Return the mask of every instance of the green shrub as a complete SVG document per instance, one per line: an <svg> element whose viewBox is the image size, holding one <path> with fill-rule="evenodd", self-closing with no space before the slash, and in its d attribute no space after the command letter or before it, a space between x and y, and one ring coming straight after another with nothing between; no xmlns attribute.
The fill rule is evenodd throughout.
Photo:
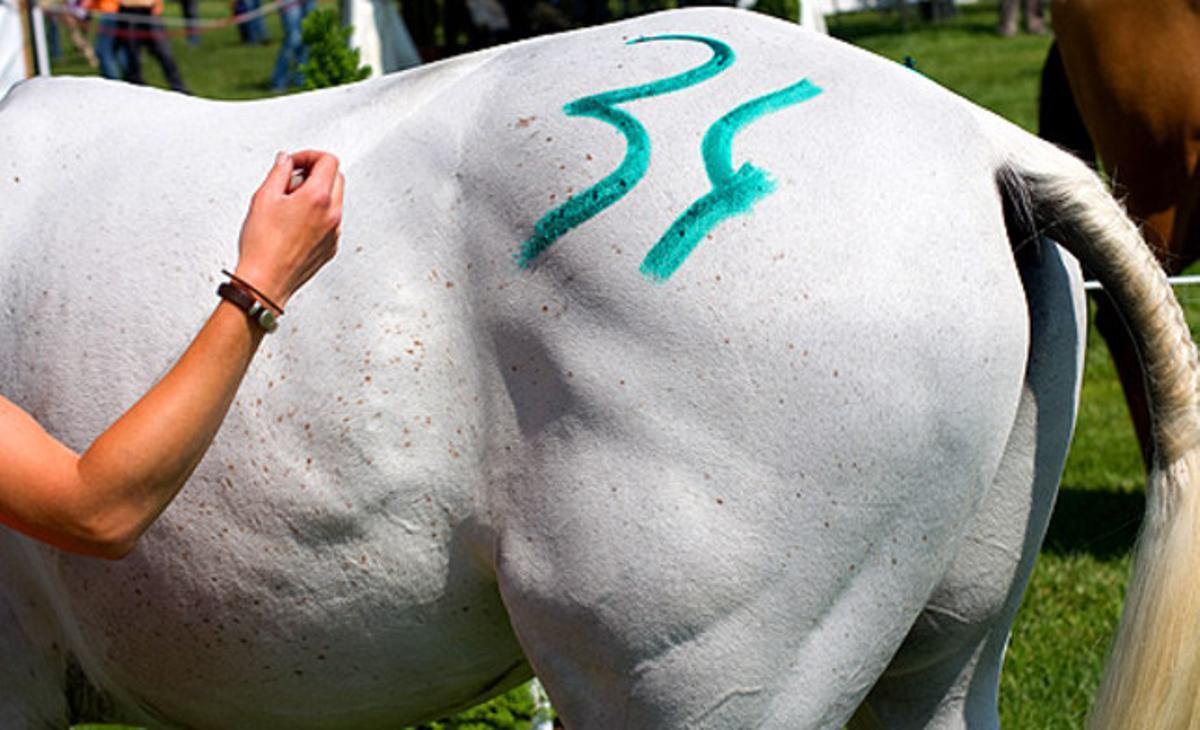
<svg viewBox="0 0 1200 730"><path fill-rule="evenodd" d="M331 8L322 8L309 13L302 23L302 39L308 50L308 57L300 70L303 75L305 90L331 87L363 80L370 75L370 68L360 64L360 51L350 47L349 40L352 30L350 26L341 26L337 11Z"/></svg>
<svg viewBox="0 0 1200 730"><path fill-rule="evenodd" d="M801 0L759 0L754 7L755 10L762 13L787 20L797 20L800 8L799 4ZM803 0L806 2L815 2L815 0Z"/></svg>

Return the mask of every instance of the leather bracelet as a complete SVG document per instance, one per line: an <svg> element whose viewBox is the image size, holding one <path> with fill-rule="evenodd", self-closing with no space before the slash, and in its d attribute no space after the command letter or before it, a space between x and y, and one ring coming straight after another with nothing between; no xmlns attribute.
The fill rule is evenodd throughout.
<svg viewBox="0 0 1200 730"><path fill-rule="evenodd" d="M235 283L239 285L275 311L278 317L284 315L284 310L276 304L262 292L251 284L228 270L222 269L221 273L229 277Z"/></svg>
<svg viewBox="0 0 1200 730"><path fill-rule="evenodd" d="M242 289L228 282L219 285L217 292L218 296L242 310L253 323L268 333L275 331L278 325L278 316L269 308L265 306L255 298Z"/></svg>

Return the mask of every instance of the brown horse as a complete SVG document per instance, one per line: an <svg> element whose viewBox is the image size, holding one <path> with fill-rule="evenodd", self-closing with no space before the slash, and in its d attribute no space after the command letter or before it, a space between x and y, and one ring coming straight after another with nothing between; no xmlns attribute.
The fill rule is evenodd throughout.
<svg viewBox="0 0 1200 730"><path fill-rule="evenodd" d="M1145 238L1168 273L1176 274L1200 257L1200 218L1196 214L1200 183L1195 164L1200 150L1200 0L1165 0L1150 3L1137 0L1056 0L1050 4L1056 39L1043 73L1040 135L1072 150L1090 162L1098 156L1132 217L1143 225ZM1146 460L1150 448L1148 410L1136 353L1107 296L1098 296L1096 324L1112 354Z"/></svg>

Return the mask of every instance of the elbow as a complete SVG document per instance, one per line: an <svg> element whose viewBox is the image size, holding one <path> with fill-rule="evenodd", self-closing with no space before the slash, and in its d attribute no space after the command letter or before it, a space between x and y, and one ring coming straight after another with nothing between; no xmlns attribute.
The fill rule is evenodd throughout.
<svg viewBox="0 0 1200 730"><path fill-rule="evenodd" d="M92 545L93 551L91 556L113 561L120 560L127 556L133 550L137 543L137 536L129 538L110 539L94 542Z"/></svg>
<svg viewBox="0 0 1200 730"><path fill-rule="evenodd" d="M126 557L135 547L143 531L142 527L135 522L117 517L99 517L84 521L79 524L73 545L67 547L72 551L92 557L115 561Z"/></svg>

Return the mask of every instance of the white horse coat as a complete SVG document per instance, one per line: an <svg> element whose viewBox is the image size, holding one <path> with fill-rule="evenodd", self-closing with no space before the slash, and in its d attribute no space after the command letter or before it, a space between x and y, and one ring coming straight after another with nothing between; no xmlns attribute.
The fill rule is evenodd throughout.
<svg viewBox="0 0 1200 730"><path fill-rule="evenodd" d="M785 23L737 10L667 13L500 48L362 84L269 101L224 104L88 79L20 85L0 108L0 389L68 444L81 450L164 372L214 306L220 268L232 266L245 203L277 149L328 148L343 159L347 190L341 254L302 291L258 355L212 448L184 490L127 560L113 564L72 557L0 529L0 727L60 727L67 717L113 717L165 728L382 728L447 714L539 674L569 728L839 727L852 716L889 727L992 725L1003 644L1045 526L1072 427L1085 330L1077 267L1051 244L1014 257L996 174L1027 137L907 69ZM721 179L720 140L704 147L704 134L732 109L807 80L818 92L729 120L732 171L749 162L762 173L740 213L685 216ZM556 207L585 195L624 162L645 163L611 204L546 241ZM564 112L564 105L603 92L646 84L714 62L719 44L733 51L710 77L673 91ZM681 230L699 240L668 275L643 260L664 234ZM669 33L693 38L628 41Z"/></svg>

